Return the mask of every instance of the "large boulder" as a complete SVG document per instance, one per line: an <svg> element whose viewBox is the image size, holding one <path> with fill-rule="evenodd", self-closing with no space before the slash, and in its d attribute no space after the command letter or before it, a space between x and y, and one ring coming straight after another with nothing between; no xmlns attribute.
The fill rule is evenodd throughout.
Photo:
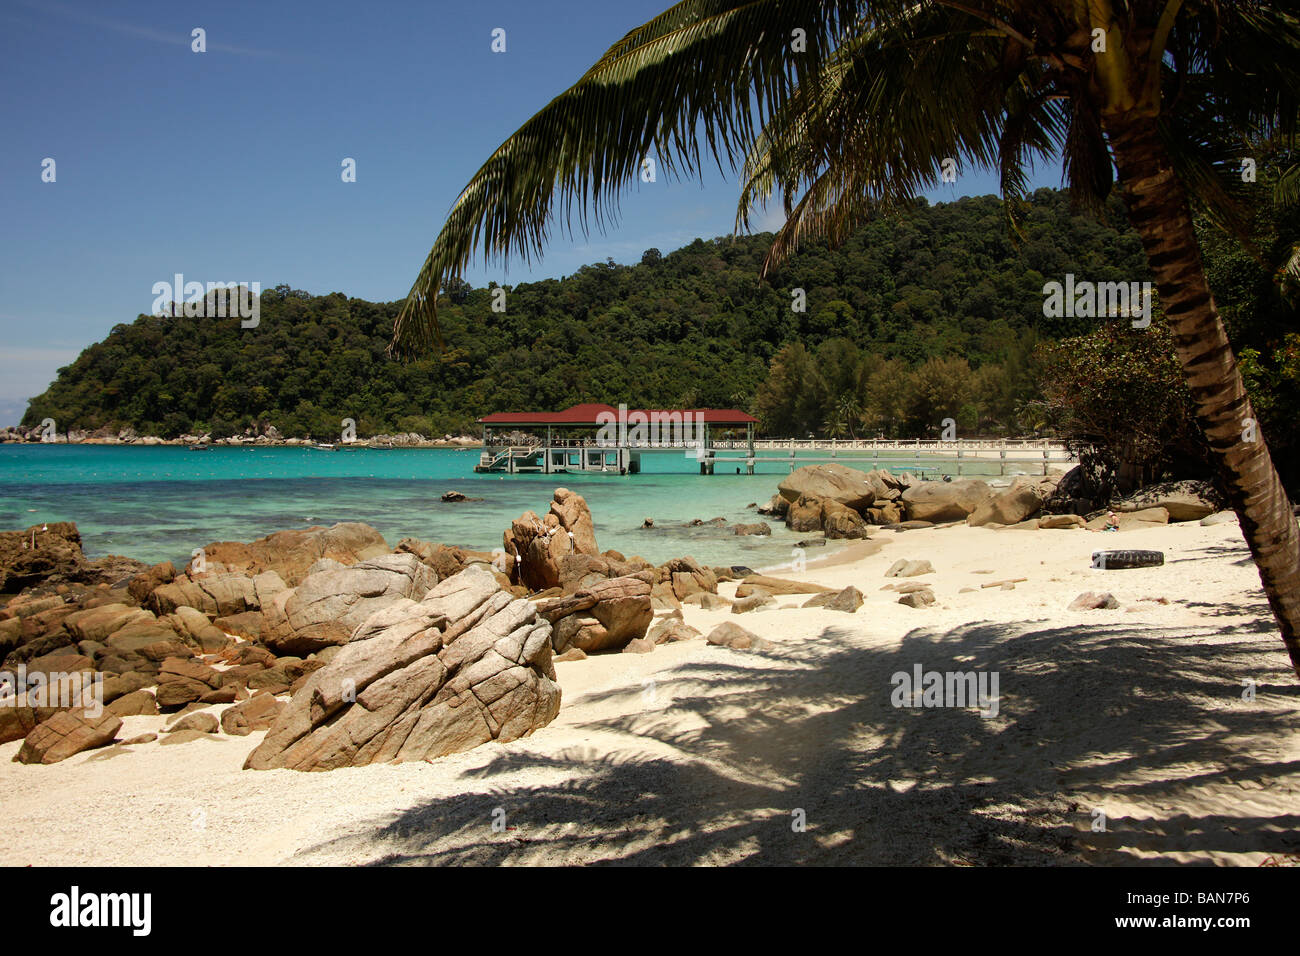
<svg viewBox="0 0 1300 956"><path fill-rule="evenodd" d="M89 749L105 746L113 740L122 725L122 719L113 714L103 711L95 717L81 710L65 710L58 712L34 728L27 736L14 760L26 764L52 764Z"/></svg>
<svg viewBox="0 0 1300 956"><path fill-rule="evenodd" d="M405 599L420 601L436 582L436 575L412 553L386 554L348 567L327 569L307 576L297 588L282 592L265 608L262 641L277 654L305 654L328 646L346 643L358 625L379 610Z"/></svg>
<svg viewBox="0 0 1300 956"><path fill-rule="evenodd" d="M170 614L182 607L193 608L210 617L229 616L260 608L261 604L252 578L240 573L214 572L199 574L192 572L176 577L172 582L158 586L148 596L148 605L158 615Z"/></svg>
<svg viewBox="0 0 1300 956"><path fill-rule="evenodd" d="M737 599L747 597L757 589L775 595L802 594L815 594L835 590L828 587L809 582L802 582L766 576L759 574L750 574L743 579L736 592Z"/></svg>
<svg viewBox="0 0 1300 956"><path fill-rule="evenodd" d="M531 510L512 522L511 528L502 534L507 566L503 569L512 583L522 585L535 592L561 586L561 564L567 555L582 554L599 557L591 514L585 501L581 496L566 489L556 489L550 509L543 519Z"/></svg>
<svg viewBox="0 0 1300 956"><path fill-rule="evenodd" d="M897 480L885 472L875 471L867 473L836 463L803 466L797 469L779 483L779 494L788 502L794 502L803 496L832 499L859 512L871 506L875 500L886 497L891 487L897 487Z"/></svg>
<svg viewBox="0 0 1300 956"><path fill-rule="evenodd" d="M274 570L289 586L295 586L305 577L310 566L323 557L348 565L387 554L390 549L378 531L366 524L357 522L343 522L327 527L321 526L277 532L251 542L215 542L203 548L206 562L224 565L227 570L252 575Z"/></svg>
<svg viewBox="0 0 1300 956"><path fill-rule="evenodd" d="M538 604L538 613L553 624L552 642L555 652L562 653L575 647L586 653L623 647L632 640L644 637L653 617L650 575L644 572L637 575L614 578L597 582L573 595L550 599Z"/></svg>
<svg viewBox="0 0 1300 956"><path fill-rule="evenodd" d="M1037 515L1042 510L1045 494L1040 482L1020 476L1012 483L1011 487L982 504L967 516L966 521L970 526L981 526L991 523L1006 525L1017 524Z"/></svg>
<svg viewBox="0 0 1300 956"><path fill-rule="evenodd" d="M901 494L908 520L920 520L935 523L963 520L992 499L992 491L984 481L974 479L948 482L940 481L925 482L910 486Z"/></svg>
<svg viewBox="0 0 1300 956"><path fill-rule="evenodd" d="M506 742L526 735L550 722L558 712L561 694L555 678L550 639L551 627L526 599L513 599L489 570L473 566L435 586L419 603L405 598L370 615L326 666L313 672L273 723L262 743L249 755L244 768L318 770L391 761L418 761L467 750L492 740Z"/></svg>
<svg viewBox="0 0 1300 956"><path fill-rule="evenodd" d="M1162 483L1144 488L1114 505L1112 509L1119 513L1140 512L1155 508L1163 508L1168 514L1168 520L1172 522L1199 520L1217 512L1224 505L1221 496L1206 482L1187 480Z"/></svg>
<svg viewBox="0 0 1300 956"><path fill-rule="evenodd" d="M128 592L139 604L145 604L149 597L155 589L165 584L171 583L176 577L175 566L169 561L154 565L145 571L134 576L128 584Z"/></svg>
<svg viewBox="0 0 1300 956"><path fill-rule="evenodd" d="M671 588L674 597L679 602L693 594L704 593L717 593L718 576L713 569L700 565L693 557L687 556L670 560L655 571L655 583L667 583Z"/></svg>
<svg viewBox="0 0 1300 956"><path fill-rule="evenodd" d="M80 580L86 573L88 565L83 552L79 533L75 524L70 522L57 522L50 524L35 525L21 531L0 532L0 593L18 591L56 575L69 580Z"/></svg>
<svg viewBox="0 0 1300 956"><path fill-rule="evenodd" d="M400 541L395 551L413 553L436 572L439 580L454 576L473 563L486 564L492 562L493 554L458 547L421 541L413 538L406 538Z"/></svg>
<svg viewBox="0 0 1300 956"><path fill-rule="evenodd" d="M826 537L831 539L860 538L867 536L869 529L868 524L857 511L830 498L823 498L822 505L821 526Z"/></svg>
<svg viewBox="0 0 1300 956"><path fill-rule="evenodd" d="M802 494L796 498L791 500L786 511L786 524L789 529L798 533L808 533L822 530L823 499L817 495Z"/></svg>
<svg viewBox="0 0 1300 956"><path fill-rule="evenodd" d="M220 722L222 731L231 736L246 736L255 731L268 730L285 707L285 703L269 693L259 693L226 709L221 715Z"/></svg>
<svg viewBox="0 0 1300 956"><path fill-rule="evenodd" d="M562 529L573 538L576 552L584 554L599 554L591 513L585 499L580 495L567 489L561 488L555 490L549 513L557 518Z"/></svg>
<svg viewBox="0 0 1300 956"><path fill-rule="evenodd" d="M76 640L87 640L105 642L115 633L129 626L136 625L156 624L156 617L147 610L118 603L111 603L73 612L63 619L63 625Z"/></svg>

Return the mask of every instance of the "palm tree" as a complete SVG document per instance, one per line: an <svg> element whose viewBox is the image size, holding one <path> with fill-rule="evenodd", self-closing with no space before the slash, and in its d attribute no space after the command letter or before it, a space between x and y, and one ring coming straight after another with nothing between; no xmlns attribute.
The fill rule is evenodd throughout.
<svg viewBox="0 0 1300 956"><path fill-rule="evenodd" d="M1196 407L1293 664L1300 676L1300 531L1267 449L1204 273L1192 221L1192 203L1232 226L1231 182L1248 142L1293 134L1300 91L1300 21L1291 0L685 0L617 41L585 74L509 137L477 172L452 208L397 320L393 345L399 352L423 349L438 341L437 296L480 249L488 259L542 254L555 211L571 229L604 228L616 215L618 198L653 154L668 176L694 176L708 162L740 170L743 183L737 225L748 227L750 213L778 193L787 215L763 269L770 270L809 236L841 241L870 217L905 209L917 193L940 182L944 172L970 164L999 170L1009 221L1014 225L1032 163L1060 155L1072 195L1083 207L1100 205L1118 178L1132 224L1142 240Z"/></svg>
<svg viewBox="0 0 1300 956"><path fill-rule="evenodd" d="M863 413L858 399L853 394L844 394L837 402L834 410L836 419L848 430L852 440L857 440L856 431L856 425L860 423Z"/></svg>

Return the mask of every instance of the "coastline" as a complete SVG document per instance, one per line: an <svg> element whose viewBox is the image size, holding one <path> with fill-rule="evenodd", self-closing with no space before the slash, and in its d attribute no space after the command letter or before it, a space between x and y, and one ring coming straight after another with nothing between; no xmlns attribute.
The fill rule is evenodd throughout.
<svg viewBox="0 0 1300 956"><path fill-rule="evenodd" d="M8 865L256 865L658 862L691 863L1076 864L1080 863L1260 865L1279 854L1300 782L1300 709L1287 689L1293 681L1235 522L1165 525L1122 533L1125 546L1164 549L1171 560L1162 568L1109 572L1088 567L1095 535L1057 529L1025 534L960 526L909 531L883 553L786 575L832 587L856 585L867 602L855 615L801 606L805 596L781 596L777 608L740 615L685 604L684 622L706 632L720 622L737 621L772 645L761 654L690 641L659 645L652 654L609 653L555 665L565 699L556 719L530 736L429 761L315 772L240 770L265 731L242 737L210 736L174 747L139 746L87 752L46 768L12 763L19 742L0 745L0 778L8 810L0 824L0 863ZM905 710L890 706L891 674L915 665L1000 670L1001 710L992 720L964 710ZM938 605L917 610L898 604L882 574L897 556L932 561ZM1065 611L1077 592L1100 585L1114 591L1122 606L1110 611ZM1029 579L1010 591L980 588L984 572ZM166 717L129 717L124 734L157 732ZM506 807L512 830L498 835L490 827L494 807ZM1241 701L1238 674L1259 682L1255 702ZM791 833L791 808L806 810L808 833ZM1096 808L1108 814L1108 832L1093 830ZM311 815L276 814L283 806L312 806ZM1187 840L1188 820L1196 821L1200 839Z"/></svg>

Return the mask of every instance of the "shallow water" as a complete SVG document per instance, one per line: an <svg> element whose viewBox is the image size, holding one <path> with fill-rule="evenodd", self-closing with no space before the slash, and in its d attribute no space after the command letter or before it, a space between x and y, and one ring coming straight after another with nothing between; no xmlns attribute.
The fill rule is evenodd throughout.
<svg viewBox="0 0 1300 956"><path fill-rule="evenodd" d="M772 567L791 560L794 544L803 537L774 522L772 537L737 536L727 529L685 526L689 520L722 517L729 523L762 521L747 504L766 502L789 469L788 461L758 461L759 474L699 476L697 462L673 451L642 453L642 474L631 476L588 474L498 476L473 474L478 449L317 450L305 447L213 447L201 453L175 446L7 445L0 445L0 529L16 529L47 521L76 521L89 557L118 553L150 562L169 560L183 565L194 549L219 540L250 540L277 530L358 520L375 526L393 546L405 536L487 550L500 546L502 533L525 509L544 513L555 487L570 487L585 497L593 513L600 547L658 562L687 554L706 564ZM452 488L483 501L444 504L439 496ZM646 516L654 518L654 529L640 528Z"/></svg>

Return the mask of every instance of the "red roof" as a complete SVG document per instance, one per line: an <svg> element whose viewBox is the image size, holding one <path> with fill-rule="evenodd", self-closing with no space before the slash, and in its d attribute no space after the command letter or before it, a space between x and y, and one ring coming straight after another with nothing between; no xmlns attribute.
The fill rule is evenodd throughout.
<svg viewBox="0 0 1300 956"><path fill-rule="evenodd" d="M585 403L573 406L560 412L491 413L477 420L482 424L522 426L551 425L599 425L598 417L602 414L611 415L617 420L618 409L610 405L597 403ZM645 415L648 421L654 416L692 416L692 420L698 420L710 425L738 425L757 424L757 419L739 410L699 409L647 410L632 409L627 412L628 417L634 414Z"/></svg>

